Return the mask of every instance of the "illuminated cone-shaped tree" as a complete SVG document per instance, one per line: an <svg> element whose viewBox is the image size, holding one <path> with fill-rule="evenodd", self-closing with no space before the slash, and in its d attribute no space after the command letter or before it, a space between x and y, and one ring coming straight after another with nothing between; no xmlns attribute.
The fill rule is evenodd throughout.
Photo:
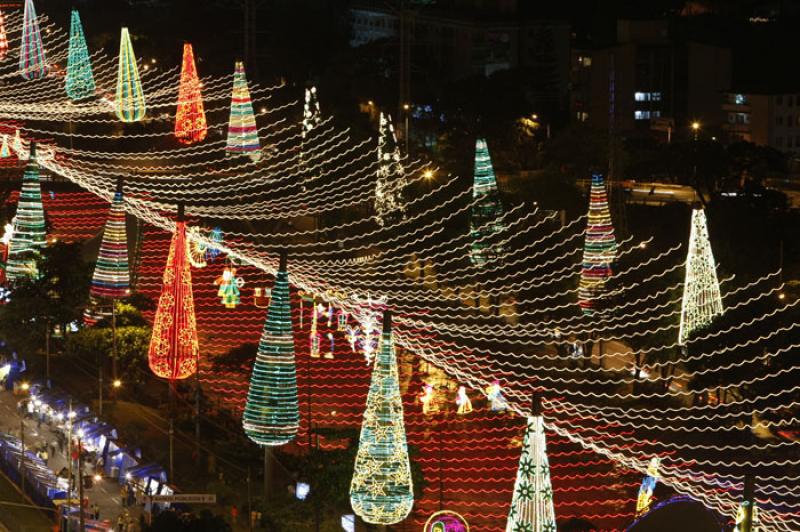
<svg viewBox="0 0 800 532"><path fill-rule="evenodd" d="M250 154L259 152L260 146L257 127L243 62L237 61L235 67L230 114L226 150L229 154L236 154L241 153Z"/></svg>
<svg viewBox="0 0 800 532"><path fill-rule="evenodd" d="M191 144L203 141L207 135L207 124L201 90L201 85L196 67L192 45L188 43L184 43L181 75L174 133L177 140L184 144Z"/></svg>
<svg viewBox="0 0 800 532"><path fill-rule="evenodd" d="M188 249L186 235L186 223L184 219L182 206L180 206L163 277L163 285L155 315L151 340L148 353L149 366L155 375L172 381L187 378L197 371L199 354L199 348L192 289L191 272L188 257Z"/></svg>
<svg viewBox="0 0 800 532"><path fill-rule="evenodd" d="M243 427L247 436L259 445L270 446L282 445L294 439L299 429L299 413L293 333L292 329L286 254L282 253L272 292L272 298L268 308L267 315L251 377L249 390L243 416Z"/></svg>
<svg viewBox="0 0 800 532"><path fill-rule="evenodd" d="M120 181L111 204L93 276L91 282L90 295L97 298L119 299L127 296L129 291L129 270L125 213L123 199L122 183Z"/></svg>
<svg viewBox="0 0 800 532"><path fill-rule="evenodd" d="M500 221L503 211L493 167L487 144L484 139L477 139L476 144L474 171L473 196L473 204L470 217L472 244L470 254L473 264L480 266L497 257L502 251L502 246L486 241L502 231L503 227Z"/></svg>
<svg viewBox="0 0 800 532"><path fill-rule="evenodd" d="M26 0L24 10L21 40L19 58L19 72L23 78L30 80L44 78L48 72L46 56L43 44L37 15L33 4L33 0Z"/></svg>
<svg viewBox="0 0 800 532"><path fill-rule="evenodd" d="M6 274L9 281L13 281L26 277L33 277L37 276L36 257L46 243L46 234L44 210L42 203L39 168L36 158L36 145L31 142L29 159L23 175L22 188L14 221L13 236L9 246Z"/></svg>
<svg viewBox="0 0 800 532"><path fill-rule="evenodd" d="M407 183L401 160L400 150L390 115L382 113L380 115L377 155L379 166L377 173L377 177L374 202L375 219L381 226L391 219L404 212L403 194Z"/></svg>
<svg viewBox="0 0 800 532"><path fill-rule="evenodd" d="M655 457L651 459L648 467L647 474L644 478L640 487L637 499L636 514L637 517L643 515L649 511L652 503L654 490L657 484L659 474L660 458Z"/></svg>
<svg viewBox="0 0 800 532"><path fill-rule="evenodd" d="M316 87L312 87L305 90L305 97L302 133L303 140L316 126L318 126L321 120L321 115L319 103Z"/></svg>
<svg viewBox="0 0 800 532"><path fill-rule="evenodd" d="M723 313L723 308L715 262L709 238L705 213L703 209L694 209L692 215L689 245L685 268L685 278L682 302L678 343L684 345L693 331L710 324L714 317Z"/></svg>
<svg viewBox="0 0 800 532"><path fill-rule="evenodd" d="M5 26L5 17L1 9L0 12L0 61L4 60L7 55L9 47L6 29Z"/></svg>
<svg viewBox="0 0 800 532"><path fill-rule="evenodd" d="M65 85L65 90L68 97L73 100L80 100L94 96L95 90L95 83L89 54L78 10L73 9L71 13L71 24L68 57Z"/></svg>
<svg viewBox="0 0 800 532"><path fill-rule="evenodd" d="M117 116L123 122L129 123L143 120L146 113L146 104L141 82L137 61L132 45L128 28L124 27L121 30L120 48L118 62L118 72L115 103Z"/></svg>
<svg viewBox="0 0 800 532"><path fill-rule="evenodd" d="M733 532L758 532L760 528L760 521L758 513L758 507L754 496L755 486L755 477L752 475L746 475L744 482L744 490L743 499L738 509L735 521L735 526Z"/></svg>
<svg viewBox="0 0 800 532"><path fill-rule="evenodd" d="M603 175L599 174L593 174L591 182L590 199L583 257L583 263L579 287L579 304L584 314L589 315L600 309L606 289L606 284L612 273L612 267L616 254L616 244L613 225L611 219L605 182Z"/></svg>
<svg viewBox="0 0 800 532"><path fill-rule="evenodd" d="M546 452L546 441L540 400L538 396L534 398L533 415L528 418L509 514L505 532L556 532L556 522L548 458Z"/></svg>
<svg viewBox="0 0 800 532"><path fill-rule="evenodd" d="M391 314L387 311L384 315L382 342L380 352L376 355L361 429L360 438L350 490L350 499L353 511L368 523L387 525L401 522L410 512L414 501L412 481L403 415L403 409L399 386L398 369L391 328Z"/></svg>
<svg viewBox="0 0 800 532"><path fill-rule="evenodd" d="M9 144L8 135L4 134L3 137L2 145L0 148L0 158L7 158L11 155L10 150Z"/></svg>

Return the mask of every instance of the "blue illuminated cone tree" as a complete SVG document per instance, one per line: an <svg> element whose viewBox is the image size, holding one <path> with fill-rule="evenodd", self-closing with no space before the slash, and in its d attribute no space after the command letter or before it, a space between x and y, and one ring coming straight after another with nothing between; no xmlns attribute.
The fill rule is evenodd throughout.
<svg viewBox="0 0 800 532"><path fill-rule="evenodd" d="M292 329L286 254L282 253L267 313L267 319L263 330L251 376L250 384L242 420L245 433L254 442L263 446L278 446L289 442L295 438L299 429L299 411L293 334Z"/></svg>
<svg viewBox="0 0 800 532"><path fill-rule="evenodd" d="M473 199L470 218L472 242L470 257L473 264L480 266L502 254L502 245L491 243L492 236L502 232L503 227L500 222L503 212L495 175L487 143L484 139L477 139L476 144L474 168Z"/></svg>
<svg viewBox="0 0 800 532"><path fill-rule="evenodd" d="M399 384L398 366L393 343L390 311L385 311L383 321L383 334L380 350L375 359L361 430L359 443L350 490L350 499L353 511L368 523L386 525L398 523L407 517L411 510L414 502L413 488Z"/></svg>
<svg viewBox="0 0 800 532"><path fill-rule="evenodd" d="M226 150L230 154L257 154L260 150L260 145L256 121L247 81L243 62L237 61L235 67Z"/></svg>
<svg viewBox="0 0 800 532"><path fill-rule="evenodd" d="M24 10L20 48L19 55L19 72L22 77L28 80L40 79L45 77L48 73L47 61L36 11L32 0L26 0Z"/></svg>
<svg viewBox="0 0 800 532"><path fill-rule="evenodd" d="M723 313L723 308L715 261L709 238L705 213L704 209L694 209L692 215L689 245L685 268L685 277L682 301L678 343L683 346L694 331L709 325L715 317Z"/></svg>
<svg viewBox="0 0 800 532"><path fill-rule="evenodd" d="M612 276L612 265L616 256L616 244L613 225L609 209L605 180L602 174L592 174L589 206L583 258L583 263L579 287L579 305L585 315L591 315L602 308L608 279Z"/></svg>
<svg viewBox="0 0 800 532"><path fill-rule="evenodd" d="M96 87L89 54L78 10L73 9L71 13L71 24L65 87L66 94L72 100L76 101L94 96Z"/></svg>
<svg viewBox="0 0 800 532"><path fill-rule="evenodd" d="M549 464L546 449L546 442L540 397L536 396L534 400L533 415L528 418L509 514L506 526L506 532L556 532L556 523Z"/></svg>
<svg viewBox="0 0 800 532"><path fill-rule="evenodd" d="M46 232L44 211L42 202L39 167L36 157L36 145L31 142L29 159L23 175L22 188L14 221L13 237L9 245L6 273L8 281L13 281L27 277L37 277L36 259L40 251L46 244Z"/></svg>
<svg viewBox="0 0 800 532"><path fill-rule="evenodd" d="M146 113L146 104L136 57L132 45L128 28L123 27L121 31L120 46L118 62L118 72L115 101L117 117L123 122L129 123L143 120Z"/></svg>

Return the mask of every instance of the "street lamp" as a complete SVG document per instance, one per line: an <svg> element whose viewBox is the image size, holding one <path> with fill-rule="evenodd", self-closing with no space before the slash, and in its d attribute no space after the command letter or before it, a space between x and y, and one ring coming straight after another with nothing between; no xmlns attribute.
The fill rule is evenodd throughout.
<svg viewBox="0 0 800 532"><path fill-rule="evenodd" d="M113 388L117 389L121 387L122 385L122 383L120 379L115 379L112 383Z"/></svg>
<svg viewBox="0 0 800 532"><path fill-rule="evenodd" d="M403 109L405 112L405 127L404 131L405 137L405 148L406 156L410 155L409 154L409 139L410 135L409 128L409 121L411 105L407 103L403 104Z"/></svg>
<svg viewBox="0 0 800 532"><path fill-rule="evenodd" d="M694 140L698 140L699 129L700 130L701 129L701 125L699 121L693 121L691 125L691 128L693 132L693 138Z"/></svg>

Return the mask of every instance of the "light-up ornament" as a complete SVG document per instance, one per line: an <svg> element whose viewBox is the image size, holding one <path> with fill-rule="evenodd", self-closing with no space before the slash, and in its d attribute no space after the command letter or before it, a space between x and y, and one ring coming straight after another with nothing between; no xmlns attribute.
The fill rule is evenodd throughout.
<svg viewBox="0 0 800 532"><path fill-rule="evenodd" d="M260 145L256 121L243 63L239 61L235 65L235 69L233 81L233 88L227 138L226 151L229 155L242 154L248 154L256 156L260 153Z"/></svg>
<svg viewBox="0 0 800 532"><path fill-rule="evenodd" d="M244 279L240 277L236 276L236 269L232 267L226 267L218 278L213 283L219 286L217 294L221 299L221 303L227 308L232 309L236 307L240 302L241 289L244 285Z"/></svg>
<svg viewBox="0 0 800 532"><path fill-rule="evenodd" d="M400 522L409 515L414 502L411 472L403 416L403 406L400 393L397 362L392 339L391 314L386 311L383 322L383 338L381 352L376 356L361 429L359 443L350 490L350 501L353 509L366 523L388 525Z"/></svg>
<svg viewBox="0 0 800 532"><path fill-rule="evenodd" d="M341 332L345 331L347 324L348 317L348 313L342 309L337 312L337 331Z"/></svg>
<svg viewBox="0 0 800 532"><path fill-rule="evenodd" d="M466 386L460 385L457 391L456 401L457 409L457 414L462 415L470 413L473 411L472 403L466 391Z"/></svg>
<svg viewBox="0 0 800 532"><path fill-rule="evenodd" d="M422 411L424 415L428 415L437 410L435 396L435 391L433 386L426 383L423 388L418 397L420 402L422 405Z"/></svg>
<svg viewBox="0 0 800 532"><path fill-rule="evenodd" d="M140 121L144 119L146 112L145 96L143 91L136 57L134 53L128 28L123 27L121 31L120 46L118 64L118 72L115 102L117 116L122 122L129 123Z"/></svg>
<svg viewBox="0 0 800 532"><path fill-rule="evenodd" d="M472 244L470 251L470 257L473 264L481 266L502 254L502 246L492 242L493 236L502 232L503 227L500 221L503 211L493 167L487 144L484 139L478 139L476 143L474 167L473 202L470 213L470 220Z"/></svg>
<svg viewBox="0 0 800 532"><path fill-rule="evenodd" d="M39 169L36 153L36 144L31 142L28 162L23 174L22 187L18 202L18 206L14 221L13 235L8 246L8 259L6 265L6 279L11 282L24 278L32 278L38 276L36 264L36 259L46 244L46 231L44 210L42 202Z"/></svg>
<svg viewBox="0 0 800 532"><path fill-rule="evenodd" d="M486 388L485 392L487 397L490 402L490 410L497 412L501 412L507 409L508 405L502 393L500 382L495 380Z"/></svg>
<svg viewBox="0 0 800 532"><path fill-rule="evenodd" d="M582 268L579 287L579 305L585 315L591 315L601 309L606 289L606 284L612 273L612 265L616 256L616 243L613 225L609 209L605 180L601 173L592 175Z"/></svg>
<svg viewBox="0 0 800 532"><path fill-rule="evenodd" d="M357 344L359 340L360 328L357 326L353 326L347 325L345 328L345 333L347 340L352 352L355 353L357 349Z"/></svg>
<svg viewBox="0 0 800 532"><path fill-rule="evenodd" d="M652 504L654 490L658 482L660 461L660 457L653 457L650 461L648 466L647 473L643 480L637 497L636 516L638 517L648 512Z"/></svg>
<svg viewBox="0 0 800 532"><path fill-rule="evenodd" d="M48 66L37 15L34 7L33 0L26 0L25 3L22 27L22 32L19 55L19 73L23 78L28 80L41 79L47 76L48 72Z"/></svg>
<svg viewBox="0 0 800 532"><path fill-rule="evenodd" d="M529 531L534 532L556 532L556 521L548 457L546 451L546 441L540 400L534 399L533 415L528 418L522 448L509 514L505 530L509 532Z"/></svg>
<svg viewBox="0 0 800 532"><path fill-rule="evenodd" d="M309 338L310 357L314 358L320 358L320 333L312 333Z"/></svg>
<svg viewBox="0 0 800 532"><path fill-rule="evenodd" d="M709 238L705 213L704 209L693 209L689 245L685 268L685 276L678 341L679 345L685 345L688 339L694 331L709 325L715 317L723 314L723 308L715 261Z"/></svg>
<svg viewBox="0 0 800 532"><path fill-rule="evenodd" d="M12 144L11 144L13 149L19 158L21 152L23 148L22 143L20 130L18 128L15 132L14 138Z"/></svg>
<svg viewBox="0 0 800 532"><path fill-rule="evenodd" d="M291 318L290 296L286 253L282 253L272 292L272 296L252 373L246 402L242 420L245 433L252 441L263 446L278 446L289 442L295 438L299 428L299 414L293 332Z"/></svg>
<svg viewBox="0 0 800 532"><path fill-rule="evenodd" d="M192 45L184 42L181 74L174 132L176 138L180 143L188 145L204 141L207 135L207 125L201 89L201 84L196 67Z"/></svg>
<svg viewBox="0 0 800 532"><path fill-rule="evenodd" d="M207 258L207 245L200 237L200 230L196 227L187 228L187 256L192 267L198 269L205 268L207 265L206 256Z"/></svg>
<svg viewBox="0 0 800 532"><path fill-rule="evenodd" d="M155 375L172 381L188 378L197 371L199 355L199 346L192 289L192 282L186 238L186 223L184 219L182 206L179 206L178 215L163 276L163 286L154 318L152 335L148 353L149 366Z"/></svg>
<svg viewBox="0 0 800 532"><path fill-rule="evenodd" d="M326 353L324 357L324 358L329 359L334 359L335 345L335 341L333 333L328 332L327 335L326 335L329 341L329 349Z"/></svg>
<svg viewBox="0 0 800 532"><path fill-rule="evenodd" d="M215 244L222 244L224 240L223 232L220 227L215 227L211 230L210 239L212 244L206 248L206 260L213 260L221 254L221 250L216 246L212 245Z"/></svg>
<svg viewBox="0 0 800 532"><path fill-rule="evenodd" d="M423 532L469 532L469 525L464 517L457 513L445 510L434 513L428 520L423 528Z"/></svg>
<svg viewBox="0 0 800 532"><path fill-rule="evenodd" d="M9 46L5 24L5 16L1 9L0 11L0 61L5 60L8 52Z"/></svg>
<svg viewBox="0 0 800 532"><path fill-rule="evenodd" d="M270 300L271 295L271 291L269 288L259 287L255 287L254 290L254 306L257 308L261 308L263 309L268 308Z"/></svg>
<svg viewBox="0 0 800 532"><path fill-rule="evenodd" d="M379 167L377 172L377 176L374 200L374 217L377 223L382 226L387 222L400 217L405 209L403 197L407 182L401 159L400 149L391 120L391 116L381 112L380 116L377 155Z"/></svg>
<svg viewBox="0 0 800 532"><path fill-rule="evenodd" d="M67 67L65 81L65 91L68 97L74 101L94 97L96 87L90 58L79 13L75 8L71 12L71 21Z"/></svg>

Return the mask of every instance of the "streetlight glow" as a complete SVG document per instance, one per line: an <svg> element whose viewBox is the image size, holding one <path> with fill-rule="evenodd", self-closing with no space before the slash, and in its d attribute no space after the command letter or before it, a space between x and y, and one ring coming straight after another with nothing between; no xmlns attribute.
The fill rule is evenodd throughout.
<svg viewBox="0 0 800 532"><path fill-rule="evenodd" d="M119 379L115 379L112 384L113 387L116 388L120 388L122 384L121 380Z"/></svg>

